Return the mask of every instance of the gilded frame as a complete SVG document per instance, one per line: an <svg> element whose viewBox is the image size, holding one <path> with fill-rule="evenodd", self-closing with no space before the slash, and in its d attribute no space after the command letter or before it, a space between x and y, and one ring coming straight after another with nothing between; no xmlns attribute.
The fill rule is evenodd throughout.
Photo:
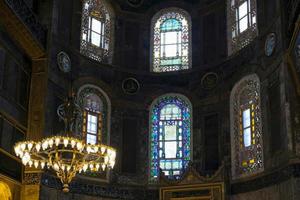
<svg viewBox="0 0 300 200"><path fill-rule="evenodd" d="M159 199L162 200L223 200L225 199L224 188L224 183L222 182L216 182L218 183L197 184L185 185L175 186L161 187L159 193ZM189 192L203 193L203 195L195 196L184 196L183 192L184 193L188 193ZM204 191L208 191L207 195ZM180 195L180 191L181 193L183 195Z"/></svg>

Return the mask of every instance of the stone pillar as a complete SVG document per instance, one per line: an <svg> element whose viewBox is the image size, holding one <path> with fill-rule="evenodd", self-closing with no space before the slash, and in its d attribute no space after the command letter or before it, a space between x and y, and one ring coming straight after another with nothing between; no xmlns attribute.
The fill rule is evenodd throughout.
<svg viewBox="0 0 300 200"><path fill-rule="evenodd" d="M32 70L31 79L30 94L28 112L28 128L27 132L26 139L29 140L37 141L42 139L44 129L45 117L45 108L47 89L47 59L43 58L39 59L32 59ZM41 171L32 168L26 167L24 173L23 179L22 196L22 200L38 200L40 195L40 187Z"/></svg>

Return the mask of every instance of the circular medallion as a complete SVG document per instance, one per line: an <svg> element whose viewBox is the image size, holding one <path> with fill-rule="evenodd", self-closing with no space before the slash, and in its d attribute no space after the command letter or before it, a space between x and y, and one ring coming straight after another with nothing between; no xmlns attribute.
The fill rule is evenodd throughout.
<svg viewBox="0 0 300 200"><path fill-rule="evenodd" d="M274 53L275 48L276 44L276 35L275 33L272 33L268 34L268 35L265 42L265 55L269 57L270 56Z"/></svg>
<svg viewBox="0 0 300 200"><path fill-rule="evenodd" d="M58 53L57 56L57 63L59 67L59 69L63 72L68 73L66 72L70 72L71 68L71 61L69 57L65 52L62 51Z"/></svg>
<svg viewBox="0 0 300 200"><path fill-rule="evenodd" d="M123 80L122 84L122 88L124 92L124 93L129 94L135 94L139 91L140 87L139 83L136 79L132 78L128 78L124 80Z"/></svg>
<svg viewBox="0 0 300 200"><path fill-rule="evenodd" d="M218 75L216 73L212 72L210 72L206 73L202 78L201 81L201 85L203 89L207 89L207 90L215 88L218 82Z"/></svg>
<svg viewBox="0 0 300 200"><path fill-rule="evenodd" d="M139 7L143 2L143 0L127 0L127 3L131 6L135 7Z"/></svg>

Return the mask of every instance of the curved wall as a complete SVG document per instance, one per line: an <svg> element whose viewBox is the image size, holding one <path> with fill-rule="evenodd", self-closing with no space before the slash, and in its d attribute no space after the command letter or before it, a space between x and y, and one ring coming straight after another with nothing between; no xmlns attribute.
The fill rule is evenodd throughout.
<svg viewBox="0 0 300 200"><path fill-rule="evenodd" d="M283 58L287 44L287 39L283 14L284 10L279 0L270 0L258 1L257 8L257 14L259 35L252 43L233 56L227 57L226 24L226 5L224 0L214 1L155 1L151 5L147 0L140 7L134 8L124 2L112 3L115 10L115 29L113 65L99 63L79 54L80 35L81 9L80 1L64 1L54 0L49 33L49 73L46 120L45 134L55 134L61 130L63 126L56 116L56 109L67 93L68 84L70 79L74 80L74 85L77 89L86 84L93 84L99 87L108 94L112 105L111 122L111 144L118 149L118 159L109 185L100 186L112 191L110 197L113 198L113 188L118 187L117 195L127 190L131 195L137 191L144 195L142 199L156 199L157 195L147 197L151 190L146 190L148 183L148 136L149 132L148 127L149 105L159 96L168 93L179 93L185 95L191 102L193 106L193 163L198 172L203 175L212 175L224 162L226 189L226 194L237 194L254 190L247 187L239 186L240 182L249 182L249 178L232 182L230 176L230 128L229 115L230 93L234 84L243 77L249 74L256 73L261 81L261 96L265 168L264 172L255 177L250 178L255 186L255 180L279 168L287 162L290 143L288 133L289 120L286 115L287 107L294 101L293 96L288 94L291 83ZM184 71L158 74L150 72L150 25L152 16L161 9L174 6L179 7L190 13L192 20L192 69ZM72 64L72 75L62 73L57 67L56 56L62 50L69 54ZM137 94L131 95L125 93L122 89L122 81L131 76L140 82L140 89ZM277 41L275 51L270 57L264 55L264 45L266 37L271 31L276 34ZM88 188L90 183L91 190L85 189L81 192L90 195L97 195L97 182L84 183L83 188ZM205 75L212 72L217 76L217 83L213 86L208 79L204 79ZM51 187L58 187L45 179L42 194L46 194ZM263 189L273 183L267 182L255 190ZM124 142L126 137L130 137L133 142L129 144ZM128 145L135 145L129 152L125 152ZM134 128L126 126L127 123L135 124ZM141 199L133 195L129 199ZM74 193L81 193L79 189L75 189ZM211 158L216 162L210 162Z"/></svg>

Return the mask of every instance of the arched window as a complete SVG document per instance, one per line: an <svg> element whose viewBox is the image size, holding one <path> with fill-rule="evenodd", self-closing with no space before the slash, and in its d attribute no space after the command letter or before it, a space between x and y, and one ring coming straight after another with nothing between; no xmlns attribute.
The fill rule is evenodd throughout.
<svg viewBox="0 0 300 200"><path fill-rule="evenodd" d="M191 20L189 14L185 11L181 9L177 8L171 8L162 10L155 15L152 19L151 26L151 64L153 72L162 72L175 71L187 69L191 67Z"/></svg>
<svg viewBox="0 0 300 200"><path fill-rule="evenodd" d="M79 104L83 111L81 120L80 127L82 133L82 137L87 143L94 144L101 143L108 144L109 130L110 108L110 103L108 98L106 94L99 88L95 86L91 85L85 85L79 89L78 94Z"/></svg>
<svg viewBox="0 0 300 200"><path fill-rule="evenodd" d="M111 63L113 47L113 23L114 23L112 14L113 13L109 6L106 4L105 0L82 0L82 13L81 36L81 41L80 52L85 55L95 60L102 62Z"/></svg>
<svg viewBox="0 0 300 200"><path fill-rule="evenodd" d="M238 51L250 43L256 37L258 33L256 15L256 0L227 0L227 14L228 36L228 54L230 55Z"/></svg>
<svg viewBox="0 0 300 200"><path fill-rule="evenodd" d="M232 172L233 179L244 177L263 171L264 167L263 158L263 149L262 126L261 115L260 82L258 76L254 74L245 77L236 84L231 92L230 103L231 127L231 150Z"/></svg>
<svg viewBox="0 0 300 200"><path fill-rule="evenodd" d="M190 103L186 97L176 94L171 94L160 97L152 103L150 113L150 181L156 181L159 174L160 168L168 178L175 179L179 178L184 168L186 168L191 158L191 140L192 118L192 108Z"/></svg>

